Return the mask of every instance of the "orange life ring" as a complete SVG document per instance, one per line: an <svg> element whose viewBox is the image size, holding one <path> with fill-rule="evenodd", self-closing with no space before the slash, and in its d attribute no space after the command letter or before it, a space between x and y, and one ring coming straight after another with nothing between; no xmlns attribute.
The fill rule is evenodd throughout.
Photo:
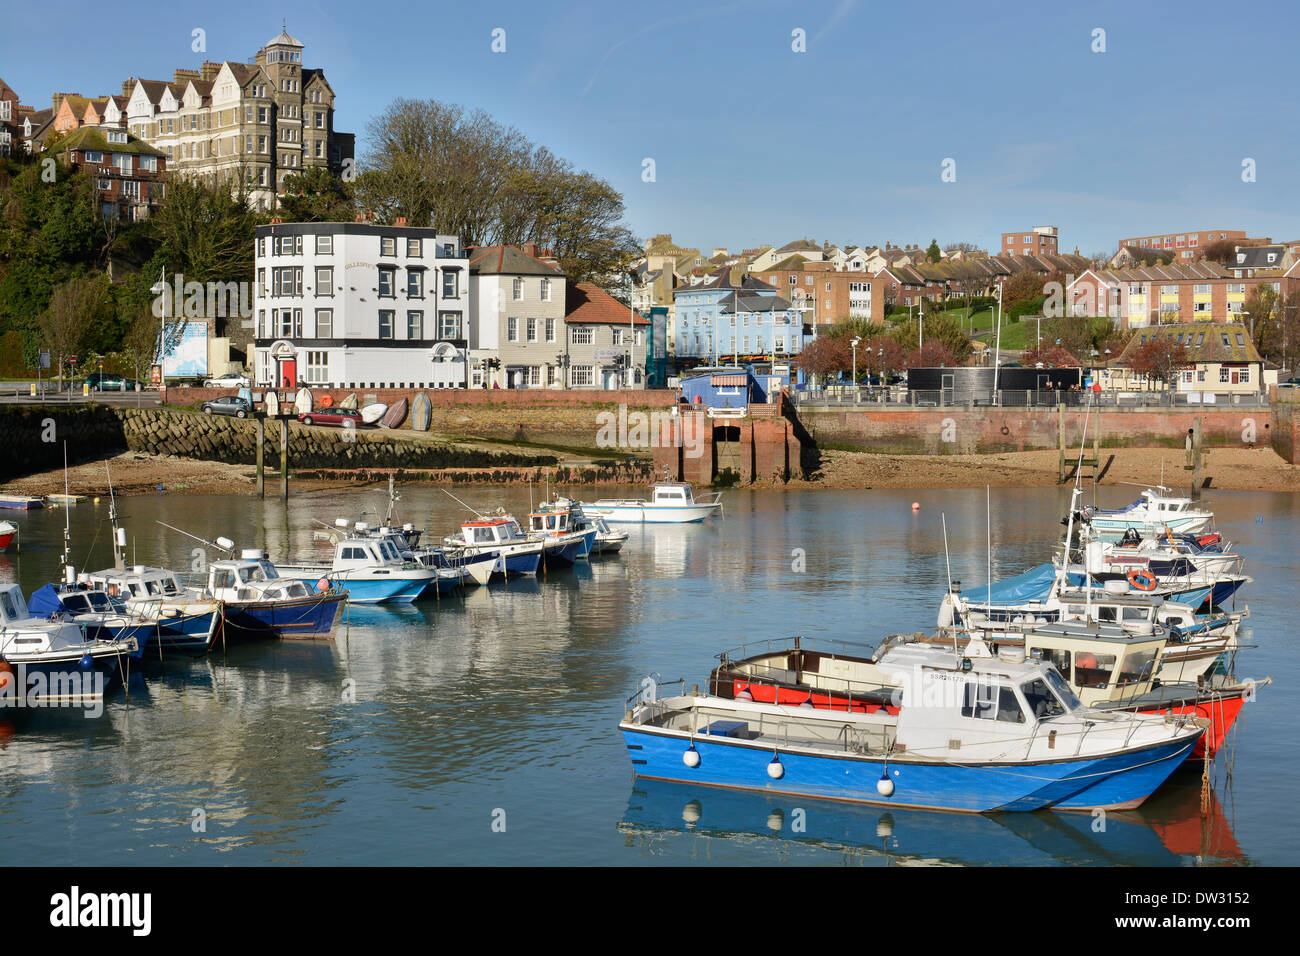
<svg viewBox="0 0 1300 956"><path fill-rule="evenodd" d="M317 588L319 592L325 592L329 590L330 584L327 578L323 577L317 581Z"/></svg>
<svg viewBox="0 0 1300 956"><path fill-rule="evenodd" d="M327 393L320 399L320 404L322 408L328 408L333 406L334 400L331 394Z"/></svg>
<svg viewBox="0 0 1300 956"><path fill-rule="evenodd" d="M1142 591L1154 591L1158 585L1156 578L1148 571L1140 569L1134 569L1129 572L1127 576L1128 582L1136 589Z"/></svg>

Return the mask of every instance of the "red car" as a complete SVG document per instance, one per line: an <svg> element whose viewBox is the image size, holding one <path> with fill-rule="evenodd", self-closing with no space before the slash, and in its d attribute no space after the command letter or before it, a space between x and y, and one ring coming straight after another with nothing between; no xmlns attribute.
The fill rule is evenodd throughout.
<svg viewBox="0 0 1300 956"><path fill-rule="evenodd" d="M334 407L296 416L299 422L305 425L323 425L349 427L359 427L362 423L361 414L356 410L347 408Z"/></svg>

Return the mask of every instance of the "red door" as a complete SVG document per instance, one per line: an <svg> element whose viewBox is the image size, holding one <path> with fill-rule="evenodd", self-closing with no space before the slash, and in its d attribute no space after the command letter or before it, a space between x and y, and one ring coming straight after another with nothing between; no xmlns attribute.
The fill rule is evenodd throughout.
<svg viewBox="0 0 1300 956"><path fill-rule="evenodd" d="M285 359L280 361L280 377L279 386L285 388L296 388L296 359Z"/></svg>

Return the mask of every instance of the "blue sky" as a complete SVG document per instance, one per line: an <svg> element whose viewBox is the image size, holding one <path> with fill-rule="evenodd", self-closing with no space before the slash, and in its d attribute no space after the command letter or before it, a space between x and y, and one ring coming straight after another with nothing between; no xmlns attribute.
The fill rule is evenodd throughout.
<svg viewBox="0 0 1300 956"><path fill-rule="evenodd" d="M806 237L842 244L971 241L996 249L1001 232L1056 224L1064 250L1102 251L1124 236L1179 230L1238 228L1279 240L1300 239L1295 170L1300 159L1300 129L1287 85L1300 15L1293 3L1255 3L1240 9L1202 2L1069 4L745 0L731 3L427 3L410 7L355 2L171 4L118 0L109 6L88 2L11 4L0 44L0 75L29 103L44 107L55 90L92 95L118 91L127 75L161 79L206 59L248 59L288 21L289 31L305 44L305 64L323 69L339 96L336 126L364 137L367 121L397 96L427 97L483 109L579 166L606 178L626 196L629 226L641 237L668 231L684 246L739 248ZM207 55L190 51L195 27L206 30ZM505 29L506 53L491 52L493 29ZM956 182L941 182L943 160L955 160ZM1255 182L1242 182L1242 161L1255 161ZM1105 30L1105 53L1092 52L1095 29ZM645 158L655 161L655 182L641 180ZM795 29L804 30L806 52L793 52Z"/></svg>

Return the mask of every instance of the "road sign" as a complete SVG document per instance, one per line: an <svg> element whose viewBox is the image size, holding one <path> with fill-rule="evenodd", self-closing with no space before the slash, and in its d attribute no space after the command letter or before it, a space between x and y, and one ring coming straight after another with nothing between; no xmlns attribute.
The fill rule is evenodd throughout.
<svg viewBox="0 0 1300 956"><path fill-rule="evenodd" d="M50 352L46 350L41 350L39 353L38 364L39 368L44 369L50 368L51 362Z"/></svg>

